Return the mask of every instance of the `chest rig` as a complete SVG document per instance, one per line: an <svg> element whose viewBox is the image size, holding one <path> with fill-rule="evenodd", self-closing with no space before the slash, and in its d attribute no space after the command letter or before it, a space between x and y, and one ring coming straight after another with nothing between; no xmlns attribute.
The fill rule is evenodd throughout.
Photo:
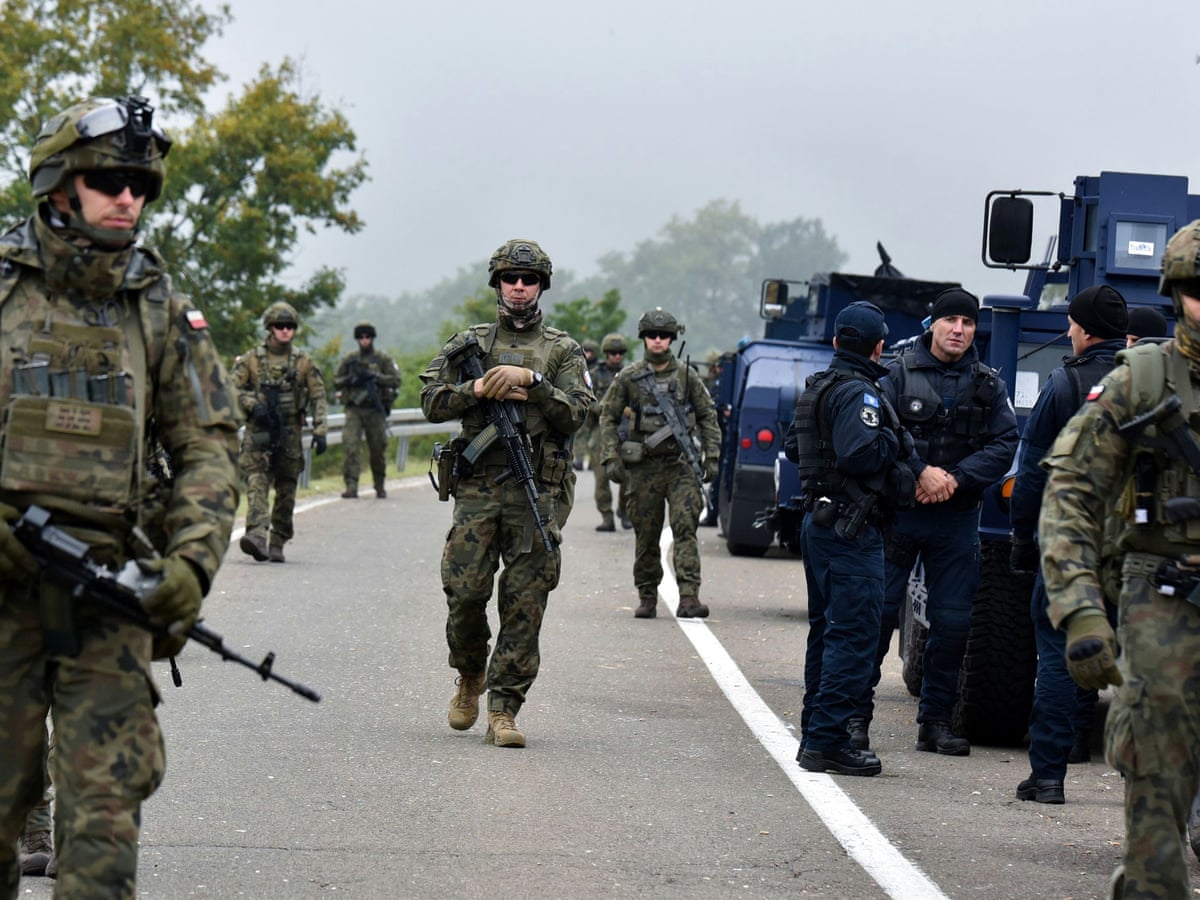
<svg viewBox="0 0 1200 900"><path fill-rule="evenodd" d="M945 468L954 464L983 447L987 443L991 408L1002 389L998 375L992 368L979 361L975 361L966 378L960 378L954 397L949 400L939 395L934 379L927 368L918 365L915 351L910 349L903 354L900 366L890 374L897 383L897 412L902 423L912 436L919 456L928 463Z"/></svg>
<svg viewBox="0 0 1200 900"><path fill-rule="evenodd" d="M631 369L630 380L635 389L630 406L634 414L629 440L643 443L645 455L652 456L677 454L680 450L663 407L670 404L677 410L689 436L695 434L697 423L694 408L690 402L687 386L687 365L678 365L675 371L661 378L649 364L638 362ZM634 367L642 367L641 371L634 371Z"/></svg>

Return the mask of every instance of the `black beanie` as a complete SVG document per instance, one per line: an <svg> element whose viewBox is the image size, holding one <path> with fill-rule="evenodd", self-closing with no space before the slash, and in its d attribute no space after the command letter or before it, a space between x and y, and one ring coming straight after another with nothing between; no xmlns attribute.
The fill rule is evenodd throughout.
<svg viewBox="0 0 1200 900"><path fill-rule="evenodd" d="M1167 322L1164 316L1157 308L1149 306L1140 306L1129 310L1128 315L1127 333L1139 338L1164 338L1169 336L1169 330Z"/></svg>
<svg viewBox="0 0 1200 900"><path fill-rule="evenodd" d="M979 300L972 294L960 288L948 288L937 294L932 303L931 312L931 322L943 317L959 315L967 317L973 321L977 322L979 317Z"/></svg>
<svg viewBox="0 0 1200 900"><path fill-rule="evenodd" d="M1068 312L1070 318L1089 334L1105 340L1123 338L1127 333L1128 313L1125 299L1118 291L1107 285L1088 287L1077 294L1069 303Z"/></svg>

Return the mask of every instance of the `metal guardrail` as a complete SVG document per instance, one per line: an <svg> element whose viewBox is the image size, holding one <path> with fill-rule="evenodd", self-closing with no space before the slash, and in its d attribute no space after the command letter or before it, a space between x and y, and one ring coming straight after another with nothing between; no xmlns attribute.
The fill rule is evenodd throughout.
<svg viewBox="0 0 1200 900"><path fill-rule="evenodd" d="M458 420L441 423L428 422L420 408L393 409L388 416L388 435L399 438L395 463L398 471L402 471L407 464L410 437L423 435L452 434L459 430L460 424ZM346 417L344 412L327 416L327 445L332 446L342 443ZM302 436L305 464L300 480L302 487L309 484L312 460L311 442L312 428L306 425Z"/></svg>

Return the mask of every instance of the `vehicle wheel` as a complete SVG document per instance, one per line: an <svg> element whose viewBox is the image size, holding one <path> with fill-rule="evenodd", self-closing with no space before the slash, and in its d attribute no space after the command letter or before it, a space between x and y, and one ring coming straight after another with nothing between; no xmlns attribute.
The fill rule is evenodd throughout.
<svg viewBox="0 0 1200 900"><path fill-rule="evenodd" d="M764 545L756 545L727 541L727 548L730 554L734 556L755 557L761 557L765 555L769 547Z"/></svg>
<svg viewBox="0 0 1200 900"><path fill-rule="evenodd" d="M1032 703L1037 657L1030 611L1030 601L1034 577L1014 575L1009 565L1009 544L999 541L984 541L982 545L981 581L973 605L971 627L959 683L959 700L954 712L954 730L974 743L996 746L1022 746L1025 740Z"/></svg>
<svg viewBox="0 0 1200 900"><path fill-rule="evenodd" d="M923 612L927 594L923 574L923 568L919 563L911 573L903 605L900 610L899 630L900 634L900 655L903 662L902 676L907 689L912 697L919 697L923 675L923 658L928 632L927 628L918 619L915 611L919 606Z"/></svg>
<svg viewBox="0 0 1200 900"><path fill-rule="evenodd" d="M1200 794L1197 794L1193 801L1187 824L1187 831L1189 843L1195 856L1200 860Z"/></svg>

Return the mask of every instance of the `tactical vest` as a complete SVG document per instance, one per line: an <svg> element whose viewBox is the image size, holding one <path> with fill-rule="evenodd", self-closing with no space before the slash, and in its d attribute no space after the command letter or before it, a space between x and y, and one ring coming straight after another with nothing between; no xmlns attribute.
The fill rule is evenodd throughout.
<svg viewBox="0 0 1200 900"><path fill-rule="evenodd" d="M273 364L269 362L270 355L265 344L259 344L251 357L247 360L248 368L257 388L265 387L278 389L277 409L287 423L291 422L308 408L310 398L308 392L308 376L313 364L310 358L294 345L290 347L286 365ZM271 390L267 392L259 392L263 400L273 399L276 392Z"/></svg>
<svg viewBox="0 0 1200 900"><path fill-rule="evenodd" d="M34 502L84 518L140 516L144 499L155 479L148 464L161 456L157 441L147 423L156 387L154 383L165 348L170 284L164 275L138 289L124 288L102 303L77 303L60 298L55 303L46 294L45 285L35 279L42 271L19 263L22 255L38 248L31 221L0 237L0 333L5 334L5 355L10 364L11 390L3 414L3 435L0 447L0 491L21 505ZM135 248L123 279L125 285L145 283L157 260L149 251Z"/></svg>
<svg viewBox="0 0 1200 900"><path fill-rule="evenodd" d="M1073 400L1067 404L1073 413L1081 408L1090 388L1098 383L1111 371L1115 364L1115 360L1107 356L1096 355L1088 357L1076 357L1066 361L1061 369L1054 370L1051 374L1051 380L1055 382L1055 397L1070 396ZM1069 389L1069 395L1059 393L1065 389Z"/></svg>
<svg viewBox="0 0 1200 900"><path fill-rule="evenodd" d="M652 367L643 360L630 365L628 378L635 392L629 404L633 414L628 440L644 444L645 456L659 456L678 455L681 449L670 430L670 426L662 408L662 403L671 402L677 408L690 436L696 433L697 423L695 409L691 403L688 387L689 373L687 364L678 362L674 377L664 383ZM653 440L656 435L662 436L660 440Z"/></svg>
<svg viewBox="0 0 1200 900"><path fill-rule="evenodd" d="M937 394L933 381L917 363L915 350L910 349L901 356L901 365L889 375L897 382L897 398L896 411L902 423L912 436L919 456L928 464L948 468L985 446L990 436L988 429L993 404L1003 389L997 372L979 360L975 361L968 386L961 385L949 411L945 408L944 399Z"/></svg>
<svg viewBox="0 0 1200 900"><path fill-rule="evenodd" d="M1200 519L1195 518L1173 523L1166 518L1166 501L1176 497L1200 497L1200 474L1165 439L1159 425L1152 424L1135 436L1124 487L1118 508L1126 524L1119 538L1120 549L1168 555L1197 552L1200 548ZM1149 412L1172 393L1180 397L1183 421L1193 423L1189 429L1194 439L1197 433L1195 423L1200 412L1200 400L1194 391L1187 360L1178 350L1174 342L1140 345L1121 351L1117 360L1130 366L1134 414Z"/></svg>
<svg viewBox="0 0 1200 900"><path fill-rule="evenodd" d="M593 383L593 392L598 402L602 401L604 396L617 376L622 371L621 369L613 370L605 364L601 364L596 366L591 372Z"/></svg>

